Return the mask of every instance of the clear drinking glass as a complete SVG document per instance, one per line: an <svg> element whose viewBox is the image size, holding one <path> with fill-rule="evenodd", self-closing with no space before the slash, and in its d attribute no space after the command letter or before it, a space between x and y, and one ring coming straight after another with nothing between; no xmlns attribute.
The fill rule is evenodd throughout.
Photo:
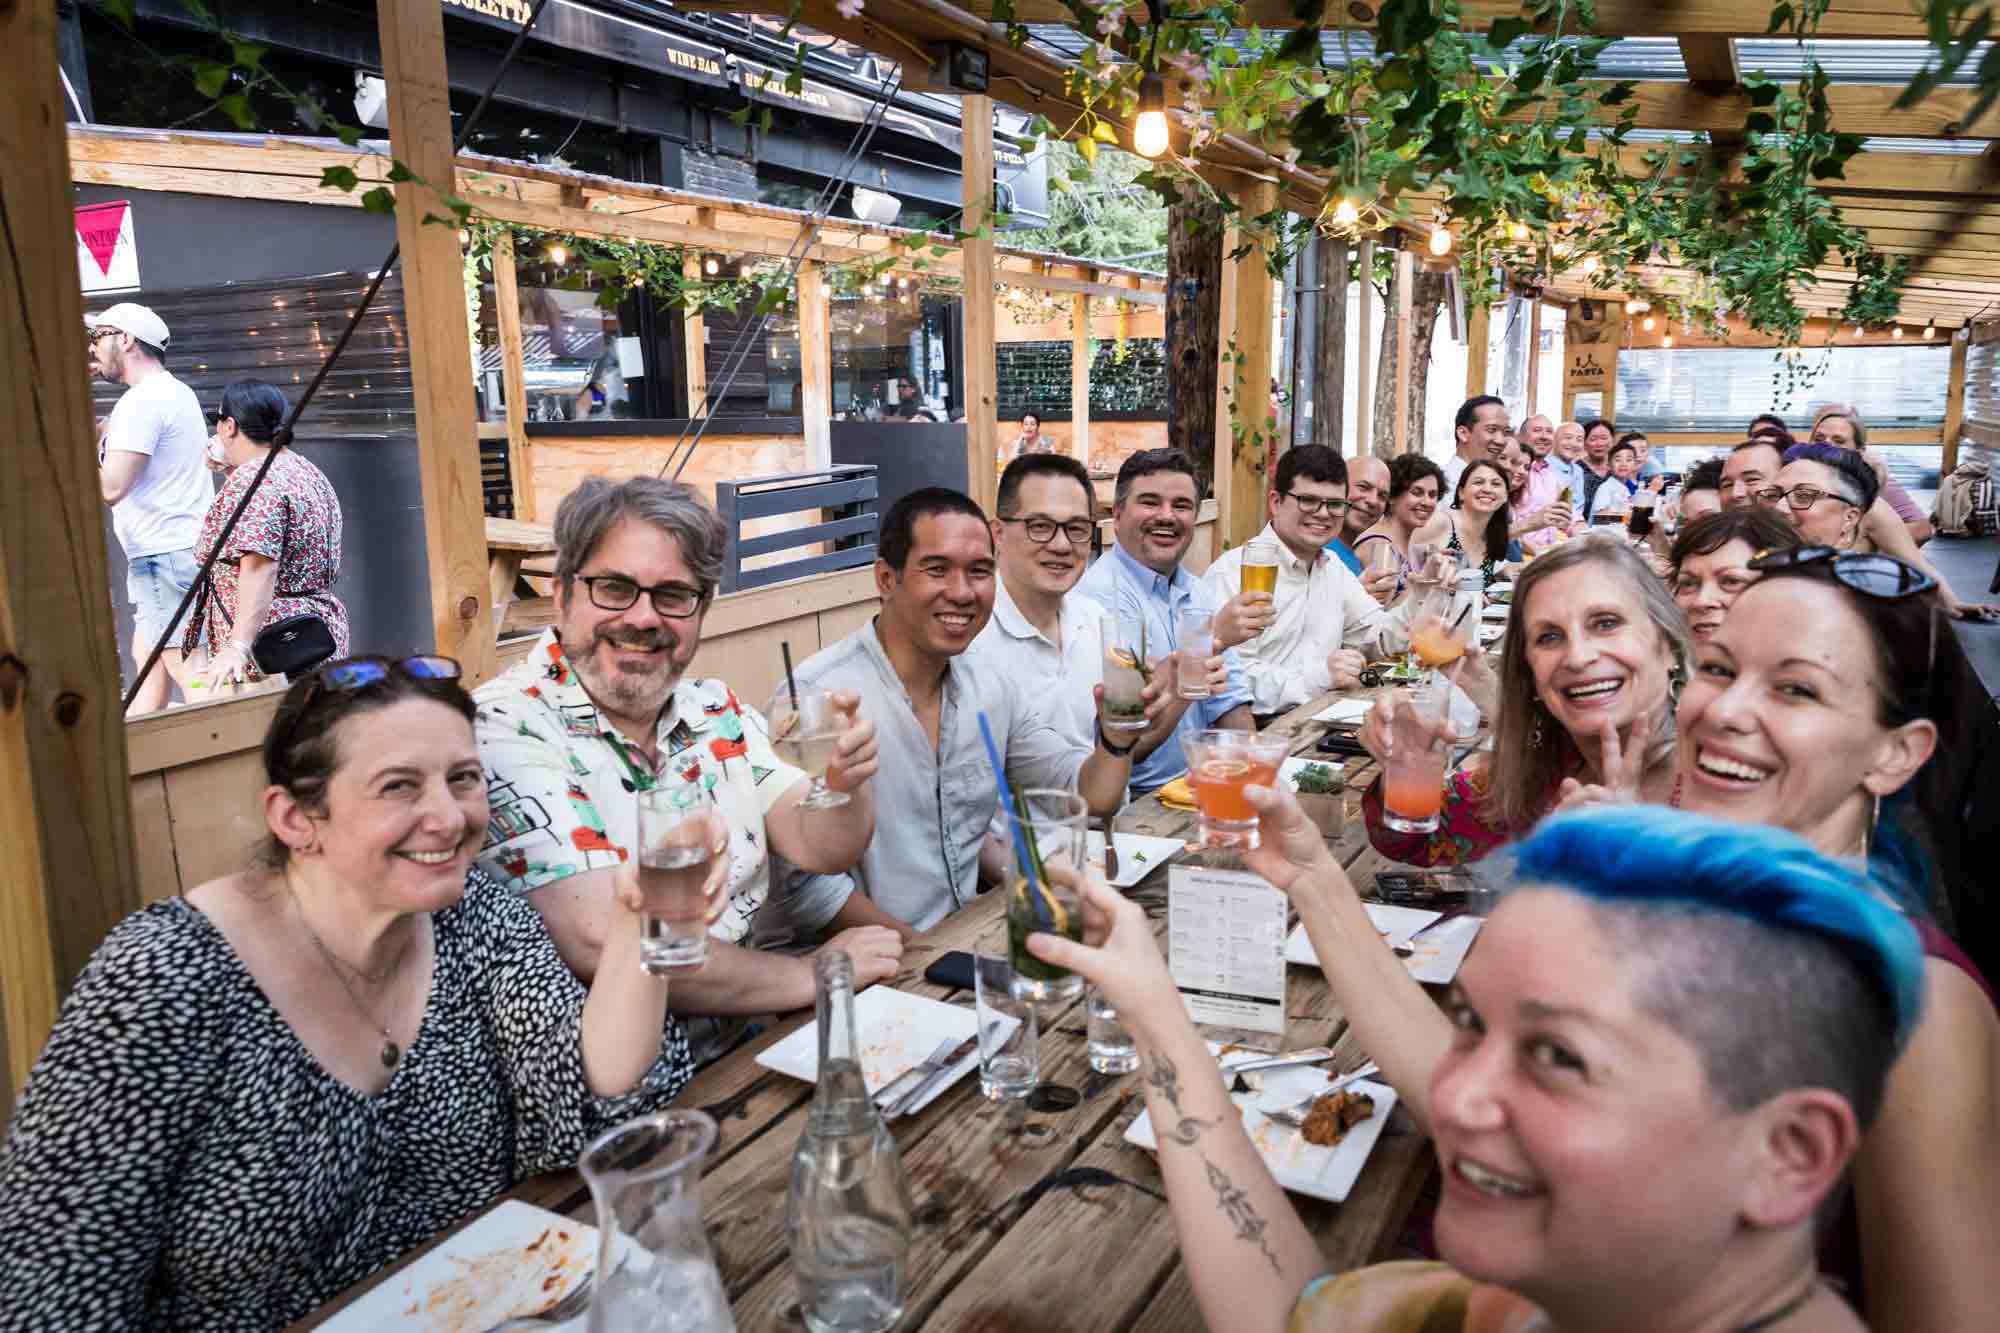
<svg viewBox="0 0 2000 1333"><path fill-rule="evenodd" d="M1008 829L1007 922L1016 993L1038 1002L1073 999L1082 992L1083 979L1065 969L1055 967L1026 952L1025 939L1037 930L1083 940L1081 879L1087 871L1087 805L1075 792L1050 789L1016 789L1014 794L1025 812L1025 822L1012 810L1001 811ZM1025 852L1030 865L1024 866L1021 853Z"/></svg>
<svg viewBox="0 0 2000 1333"><path fill-rule="evenodd" d="M700 969L707 955L709 901L706 893L717 846L726 846L727 828L720 811L701 781L669 776L638 795L639 860L638 880L642 898L641 964L647 972L660 976Z"/></svg>
<svg viewBox="0 0 2000 1333"><path fill-rule="evenodd" d="M852 961L844 951L823 951L816 957L815 972L819 1054L815 1092L792 1162L787 1214L787 1232L802 1316L811 1333L877 1333L892 1326L903 1314L902 1276L913 1228L913 1199L898 1150L873 1104L860 1069L855 1029Z"/></svg>
<svg viewBox="0 0 2000 1333"><path fill-rule="evenodd" d="M1123 1074L1135 1070L1139 1064L1135 1040L1119 1021L1117 1010L1094 985L1088 990L1086 999L1087 1011L1088 1062L1094 1071L1106 1074Z"/></svg>
<svg viewBox="0 0 2000 1333"><path fill-rule="evenodd" d="M813 780L807 795L798 803L801 809L825 809L849 804L849 795L828 789L823 778L833 756L839 736L849 723L846 714L834 706L832 690L800 690L795 699L787 688L780 688L773 696L766 708L772 746L780 758L805 772Z"/></svg>
<svg viewBox="0 0 2000 1333"><path fill-rule="evenodd" d="M1189 779L1199 811L1199 836L1203 846L1253 848L1259 845L1258 817L1243 791L1248 784L1276 787L1278 771L1289 751L1289 737L1244 731L1211 729L1199 731L1182 742L1189 764Z"/></svg>
<svg viewBox="0 0 2000 1333"><path fill-rule="evenodd" d="M1408 697L1409 707L1397 709L1391 729L1392 750L1382 765L1384 776L1383 823L1392 830L1408 833L1432 833L1439 825L1443 799L1443 781L1448 759L1448 745L1434 727L1441 699L1449 699L1448 682L1445 689L1417 692Z"/></svg>
<svg viewBox="0 0 2000 1333"><path fill-rule="evenodd" d="M1216 655L1213 630L1213 613L1205 611L1190 610L1180 613L1177 623L1178 681L1179 697L1192 700L1205 699L1211 696L1206 661Z"/></svg>
<svg viewBox="0 0 2000 1333"><path fill-rule="evenodd" d="M717 1123L703 1111L670 1109L629 1122L601 1135L584 1153L577 1164L592 1194L600 1236L596 1284L589 1315L588 1333L734 1333L735 1325L701 1218L700 1175L717 1137Z"/></svg>
<svg viewBox="0 0 2000 1333"><path fill-rule="evenodd" d="M1035 1003L1019 994L1021 980L1014 971L1011 933L1005 925L997 923L978 934L973 945L976 1015L979 1043L981 1093L990 1100L1024 1099L1039 1083L1038 1035L1039 1026Z"/></svg>
<svg viewBox="0 0 2000 1333"><path fill-rule="evenodd" d="M1243 550L1241 586L1243 592L1256 592L1274 596L1277 582L1278 566L1278 553L1276 540L1260 537L1246 543Z"/></svg>
<svg viewBox="0 0 2000 1333"><path fill-rule="evenodd" d="M1160 661L1153 649L1164 649L1166 645L1149 643L1146 622L1143 616L1105 614L1100 621L1103 648L1102 681L1104 692L1105 727L1109 731L1136 731L1145 728L1145 706L1142 695Z"/></svg>

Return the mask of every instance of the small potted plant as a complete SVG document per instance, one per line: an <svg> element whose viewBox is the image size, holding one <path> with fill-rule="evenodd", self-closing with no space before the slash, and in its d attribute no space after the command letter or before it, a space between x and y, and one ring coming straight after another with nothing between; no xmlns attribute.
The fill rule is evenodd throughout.
<svg viewBox="0 0 2000 1333"><path fill-rule="evenodd" d="M1344 823L1344 776L1338 766L1315 762L1305 765L1295 775L1295 789L1298 801L1305 813L1327 838L1340 834Z"/></svg>

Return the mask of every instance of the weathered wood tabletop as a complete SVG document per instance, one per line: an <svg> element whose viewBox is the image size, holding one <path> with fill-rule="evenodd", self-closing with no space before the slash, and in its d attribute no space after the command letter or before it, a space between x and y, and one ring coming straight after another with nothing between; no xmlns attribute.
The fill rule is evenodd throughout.
<svg viewBox="0 0 2000 1333"><path fill-rule="evenodd" d="M1151 1333L1201 1329L1153 1156L1122 1141L1125 1130L1144 1108L1137 1075L1104 1077L1088 1069L1084 1011L1080 999L1045 1020L1040 1049L1041 1079L1079 1090L1079 1105L1054 1114L999 1107L981 1098L976 1075L963 1078L921 1112L891 1124L918 1203L917 1226L905 1271L905 1329L1140 1330ZM678 1100L714 1115L721 1131L704 1186L704 1216L740 1331L802 1329L784 1233L789 1166L812 1088L757 1065L754 1056L814 1016L791 1015L695 1077ZM1399 1105L1344 1204L1289 1196L1336 1271L1364 1264L1390 1251L1435 1165L1429 1143ZM893 986L970 1007L972 994L926 983L922 972L945 951L964 948L1001 910L1001 895L988 893L908 946ZM1295 966L1289 970L1287 1048L1354 1043L1319 971ZM1374 773L1372 761L1348 759L1347 823L1332 845L1363 886L1383 862L1369 847L1358 813L1358 793ZM578 1175L564 1171L526 1182L508 1195L591 1222L592 1206ZM1118 831L1180 837L1191 833L1194 818L1147 798L1129 805L1115 821ZM1326 728L1309 719L1340 694L1313 700L1272 725L1293 737L1293 754L1307 753ZM1164 933L1167 874L1162 865L1129 891ZM357 1286L296 1327L312 1328L396 1270L392 1268Z"/></svg>

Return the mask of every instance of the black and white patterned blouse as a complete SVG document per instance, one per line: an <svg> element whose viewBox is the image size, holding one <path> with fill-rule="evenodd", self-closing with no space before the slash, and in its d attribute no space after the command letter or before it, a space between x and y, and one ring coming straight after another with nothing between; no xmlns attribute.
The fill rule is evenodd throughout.
<svg viewBox="0 0 2000 1333"><path fill-rule="evenodd" d="M384 1091L369 1097L326 1073L271 1004L219 930L183 898L156 903L126 919L104 940L70 994L20 1101L0 1162L0 1329L125 1329L265 1330L281 1327L461 1219L528 1175L572 1165L597 1132L668 1102L692 1072L683 1030L669 1017L659 1060L634 1092L613 1100L593 1096L582 1073L580 1022L586 993L564 964L534 909L474 869L461 903L434 916L435 968L421 1028Z"/></svg>

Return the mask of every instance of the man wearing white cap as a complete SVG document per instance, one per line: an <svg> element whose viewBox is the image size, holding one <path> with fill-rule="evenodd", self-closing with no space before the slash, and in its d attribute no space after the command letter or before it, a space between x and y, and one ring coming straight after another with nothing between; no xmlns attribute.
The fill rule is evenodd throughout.
<svg viewBox="0 0 2000 1333"><path fill-rule="evenodd" d="M169 329L150 308L123 302L86 321L93 373L107 382L128 386L111 411L99 442L101 495L112 510L113 528L127 559L127 590L133 604L135 667L143 663L197 574L193 553L201 523L214 497L205 458L209 429L195 393L163 367ZM133 714L161 709L168 701L168 672L178 670L181 654L171 647L134 697Z"/></svg>

